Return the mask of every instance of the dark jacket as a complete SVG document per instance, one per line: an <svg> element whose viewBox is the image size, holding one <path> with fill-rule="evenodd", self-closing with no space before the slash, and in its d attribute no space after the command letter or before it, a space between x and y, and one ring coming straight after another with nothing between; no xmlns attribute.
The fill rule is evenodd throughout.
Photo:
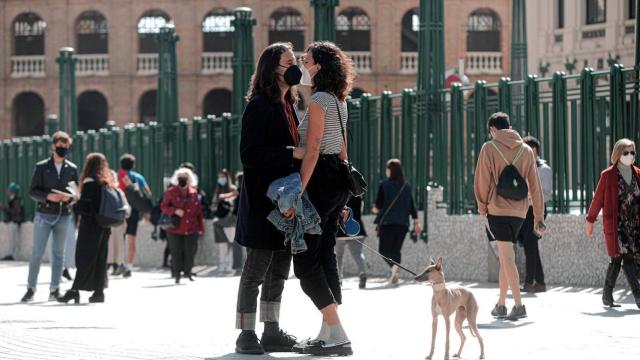
<svg viewBox="0 0 640 360"><path fill-rule="evenodd" d="M380 182L377 199L375 205L380 210L374 222L379 225L404 225L410 227L409 215L414 219L419 218L413 200L411 186L407 183L394 205L390 209L380 224L380 220L387 210L402 187L402 185L397 182L389 180L385 180Z"/></svg>
<svg viewBox="0 0 640 360"><path fill-rule="evenodd" d="M243 114L240 147L240 152L244 173L239 202L236 240L239 244L251 248L274 250L284 249L284 235L271 223L266 219L270 212L275 209L275 205L267 198L267 191L273 181L285 177L298 170L298 165L294 161L292 149L288 148L294 145L294 141L284 114L282 107L279 103L273 103L265 95L256 95L249 102Z"/></svg>
<svg viewBox="0 0 640 360"><path fill-rule="evenodd" d="M13 222L14 223L21 224L24 220L24 208L22 202L22 197L16 196L9 201L6 207L4 207L4 222L9 223Z"/></svg>
<svg viewBox="0 0 640 360"><path fill-rule="evenodd" d="M48 159L41 161L37 163L32 176L29 193L30 197L37 202L36 211L41 213L57 215L59 213L63 215L68 215L71 211L71 207L69 202L59 203L54 203L46 200L47 195L51 193L53 189L67 192L66 188L71 181L78 183L78 171L76 165L67 160L64 160L59 176L54 163L53 156Z"/></svg>
<svg viewBox="0 0 640 360"><path fill-rule="evenodd" d="M186 194L179 186L171 186L164 193L161 205L161 209L163 213L170 216L175 214L176 209L181 209L185 212L181 218L179 226L166 229L166 233L181 235L188 235L204 232L204 219L200 199L196 189L192 187L188 188Z"/></svg>
<svg viewBox="0 0 640 360"><path fill-rule="evenodd" d="M607 253L610 257L619 256L618 235L618 210L619 206L618 201L618 171L616 166L612 166L602 171L592 202L591 202L586 220L592 223L596 222L601 209L603 213L603 223ZM636 181L640 184L640 168L633 166L633 172L636 177Z"/></svg>

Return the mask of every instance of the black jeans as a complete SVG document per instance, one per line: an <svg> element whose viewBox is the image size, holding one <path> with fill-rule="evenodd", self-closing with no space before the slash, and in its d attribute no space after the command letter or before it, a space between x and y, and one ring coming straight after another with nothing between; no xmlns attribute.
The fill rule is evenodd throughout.
<svg viewBox="0 0 640 360"><path fill-rule="evenodd" d="M401 263L401 252L404 240L408 231L408 227L404 225L390 224L380 226L379 231L379 252L383 255L393 260L398 263ZM393 266L393 263L387 261L389 266Z"/></svg>
<svg viewBox="0 0 640 360"><path fill-rule="evenodd" d="M529 207L526 217L519 233L518 240L523 243L526 261L526 267L525 284L531 284L535 283L543 285L545 284L543 268L540 255L538 242L539 240L534 231L534 221L533 208ZM546 209L545 211L545 219L546 217Z"/></svg>
<svg viewBox="0 0 640 360"><path fill-rule="evenodd" d="M345 181L341 178L338 166L340 161L338 155L321 155L319 159L307 188L309 198L321 218L322 235L315 235L305 234L304 238L309 250L293 256L294 268L295 275L300 279L301 288L310 298L316 307L320 309L335 303L342 304L342 299L337 262L335 251L336 237L338 226L338 218L348 199L348 194Z"/></svg>
<svg viewBox="0 0 640 360"><path fill-rule="evenodd" d="M190 276L194 261L195 249L197 245L198 237L197 233L185 235L182 235L167 233L170 251L173 274L177 277L182 270L185 276Z"/></svg>
<svg viewBox="0 0 640 360"><path fill-rule="evenodd" d="M260 317L261 322L279 322L280 305L285 282L289 275L292 255L289 249L277 251L247 248L247 256L242 273L239 286L237 301L236 328L243 330L255 330L258 289L262 284L260 298L261 302Z"/></svg>

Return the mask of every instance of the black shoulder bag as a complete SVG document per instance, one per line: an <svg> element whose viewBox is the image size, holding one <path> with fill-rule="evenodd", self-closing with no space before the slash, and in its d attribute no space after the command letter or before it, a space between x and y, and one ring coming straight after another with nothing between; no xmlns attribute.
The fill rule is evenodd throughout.
<svg viewBox="0 0 640 360"><path fill-rule="evenodd" d="M363 195L367 190L368 185L363 176L353 165L347 156L347 160L341 161L340 164L340 171L346 182L350 194L356 197ZM340 124L342 135L344 142L345 148L347 148L347 144L345 131L337 98L334 98Z"/></svg>

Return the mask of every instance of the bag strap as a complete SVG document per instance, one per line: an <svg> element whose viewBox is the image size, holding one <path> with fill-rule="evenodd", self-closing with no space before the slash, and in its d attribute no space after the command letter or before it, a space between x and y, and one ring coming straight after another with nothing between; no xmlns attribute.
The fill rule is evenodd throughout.
<svg viewBox="0 0 640 360"><path fill-rule="evenodd" d="M508 165L515 165L515 164L519 159L523 153L524 151L524 145L521 146L518 152L512 162L509 162L504 155L493 141L489 142L496 150L500 156L505 162Z"/></svg>
<svg viewBox="0 0 640 360"><path fill-rule="evenodd" d="M381 218L378 225L382 225L385 217L386 217L389 212L394 206L405 188L407 183L405 182L400 189L400 190L385 211L385 212Z"/></svg>
<svg viewBox="0 0 640 360"><path fill-rule="evenodd" d="M340 127L341 127L341 131L345 147L346 148L348 154L348 147L346 139L345 130L342 121L341 113L340 110L337 97L334 95L332 95L334 99L335 104L339 119Z"/></svg>

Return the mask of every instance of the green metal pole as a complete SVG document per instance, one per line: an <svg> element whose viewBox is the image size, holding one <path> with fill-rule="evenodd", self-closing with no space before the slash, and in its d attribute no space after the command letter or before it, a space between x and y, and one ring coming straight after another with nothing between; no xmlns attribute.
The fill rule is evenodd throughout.
<svg viewBox="0 0 640 360"><path fill-rule="evenodd" d="M537 138L539 138L540 127L539 122L539 88L536 75L529 75L525 82L525 128L528 133Z"/></svg>
<svg viewBox="0 0 640 360"><path fill-rule="evenodd" d="M78 128L78 123L75 70L76 63L75 50L70 47L64 47L59 50L59 55L56 61L59 65L59 103L60 129L74 135Z"/></svg>
<svg viewBox="0 0 640 360"><path fill-rule="evenodd" d="M512 22L513 20L512 29L511 60L511 80L522 80L526 79L527 73L527 42L526 19L526 0L513 0L512 11Z"/></svg>
<svg viewBox="0 0 640 360"><path fill-rule="evenodd" d="M499 91L499 111L503 112L511 116L512 116L512 98L511 89L509 84L510 80L508 77L502 77L499 81L498 87Z"/></svg>
<svg viewBox="0 0 640 360"><path fill-rule="evenodd" d="M566 74L562 72L556 72L553 77L552 103L553 119L553 145L554 143L553 162L555 173L554 180L556 195L555 209L561 213L568 213L568 171L567 140L567 124L568 120L567 111L567 85Z"/></svg>
<svg viewBox="0 0 640 360"><path fill-rule="evenodd" d="M591 203L598 178L596 167L597 158L596 155L596 120L595 116L596 110L596 91L595 80L593 74L594 69L586 68L581 71L580 86L580 94L581 118L582 122L581 127L583 131L582 137L583 139L581 148L583 155L582 167L584 193L583 200L581 202L581 209L584 211L587 205Z"/></svg>
<svg viewBox="0 0 640 360"><path fill-rule="evenodd" d="M54 133L59 130L59 123L57 115L53 114L50 114L47 118L47 134L51 136Z"/></svg>
<svg viewBox="0 0 640 360"><path fill-rule="evenodd" d="M314 41L327 41L336 42L336 7L339 6L339 0L311 0L310 3L314 10Z"/></svg>
<svg viewBox="0 0 640 360"><path fill-rule="evenodd" d="M256 20L252 18L252 9L245 7L241 7L234 10L234 19L232 23L234 27L233 56L232 66L233 68L233 87L232 110L232 114L242 114L246 104L245 98L248 90L249 81L254 69L254 55L253 28L256 24Z"/></svg>
<svg viewBox="0 0 640 360"><path fill-rule="evenodd" d="M640 66L640 42L638 42L638 39L640 39L640 0L636 0L636 11L635 18L636 22L635 27L635 66L638 67Z"/></svg>
<svg viewBox="0 0 640 360"><path fill-rule="evenodd" d="M449 214L461 214L465 209L463 188L464 190L463 179L464 166L463 143L462 139L458 139L450 143L451 148L450 184L447 188L450 203L449 208ZM452 134L463 134L464 120L464 96L462 92L460 83L455 83L451 89L451 130Z"/></svg>
<svg viewBox="0 0 640 360"><path fill-rule="evenodd" d="M630 134L624 114L626 104L625 93L625 85L624 76L622 70L624 65L618 64L612 64L610 71L610 118L613 138L612 140L612 144L621 138L630 137Z"/></svg>

